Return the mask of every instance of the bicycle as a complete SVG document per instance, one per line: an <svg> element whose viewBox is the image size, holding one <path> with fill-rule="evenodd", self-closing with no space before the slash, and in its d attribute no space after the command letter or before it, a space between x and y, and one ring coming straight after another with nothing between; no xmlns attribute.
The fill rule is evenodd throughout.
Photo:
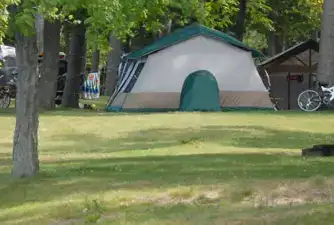
<svg viewBox="0 0 334 225"><path fill-rule="evenodd" d="M332 102L334 99L334 86L328 87L323 86L325 85L320 85L320 91L316 91L311 89L306 90L300 93L297 99L297 102L299 107L302 111L311 112L317 111L321 106L329 106Z"/></svg>
<svg viewBox="0 0 334 225"><path fill-rule="evenodd" d="M16 86L16 79L14 76L14 78L5 83L5 85L0 87L0 108L7 108L10 106L11 100L14 96L15 98ZM3 79L4 77L4 75L0 75L0 79Z"/></svg>

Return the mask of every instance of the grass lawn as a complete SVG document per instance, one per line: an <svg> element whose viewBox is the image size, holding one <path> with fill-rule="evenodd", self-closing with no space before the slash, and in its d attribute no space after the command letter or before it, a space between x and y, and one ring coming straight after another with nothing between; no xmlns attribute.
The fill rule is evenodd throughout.
<svg viewBox="0 0 334 225"><path fill-rule="evenodd" d="M8 111L0 112L0 225L77 225L81 224L124 225L204 225L245 224L250 225L333 224L334 214L333 200L334 196L334 158L301 158L300 149L318 143L334 143L334 117L331 113L263 112L187 113L141 114L118 114L83 111L59 111L42 113L40 120L39 147L41 170L40 175L32 179L14 180L9 176L11 165L12 137L15 120L14 115Z"/></svg>

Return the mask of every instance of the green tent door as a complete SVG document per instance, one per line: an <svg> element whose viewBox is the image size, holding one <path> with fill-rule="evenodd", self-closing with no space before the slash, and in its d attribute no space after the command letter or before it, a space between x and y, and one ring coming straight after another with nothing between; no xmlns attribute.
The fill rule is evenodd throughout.
<svg viewBox="0 0 334 225"><path fill-rule="evenodd" d="M204 70L200 70L190 74L185 80L183 86L181 94L180 105L180 111L220 111L219 89L218 84L215 78L209 71Z"/></svg>

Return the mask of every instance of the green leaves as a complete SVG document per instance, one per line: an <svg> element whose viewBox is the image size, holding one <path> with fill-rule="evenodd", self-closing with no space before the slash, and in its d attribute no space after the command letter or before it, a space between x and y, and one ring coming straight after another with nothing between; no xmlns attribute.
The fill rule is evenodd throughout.
<svg viewBox="0 0 334 225"><path fill-rule="evenodd" d="M196 20L207 26L226 31L235 23L235 17L238 11L239 0L118 0L24 0L22 7L15 17L15 29L19 29L23 34L28 35L34 30L34 16L37 12L49 20L59 19L68 23L84 22L87 26L88 38L88 44L91 46L97 44L103 48L108 47L108 37L111 32L116 36L123 39L129 36L135 36L139 28L143 28L145 32L155 34L165 29L166 22L171 19L174 24L182 26ZM273 31L279 36L283 35L289 40L294 40L306 38L312 31L317 29L320 25L322 6L322 0L248 0L247 5L246 28L246 41L257 46L265 46L265 41L268 31ZM4 35L8 26L8 14L6 7L12 4L18 4L21 0L0 0L0 43ZM88 12L83 18L74 13L79 9L84 9Z"/></svg>
<svg viewBox="0 0 334 225"><path fill-rule="evenodd" d="M0 42L1 44L6 33L8 28L9 18L9 13L7 10L7 8L9 5L18 4L19 0L1 0L0 3Z"/></svg>
<svg viewBox="0 0 334 225"><path fill-rule="evenodd" d="M270 16L274 23L274 26L276 33L281 35L283 34L289 39L293 40L300 39L304 39L310 36L310 33L320 28L321 17L323 0L283 0L279 1L273 0L267 0L272 9L273 9Z"/></svg>
<svg viewBox="0 0 334 225"><path fill-rule="evenodd" d="M22 11L24 12L20 12L16 15L15 20L16 28L20 30L21 33L26 36L30 36L30 35L34 34L34 24L35 20L34 15L32 12Z"/></svg>

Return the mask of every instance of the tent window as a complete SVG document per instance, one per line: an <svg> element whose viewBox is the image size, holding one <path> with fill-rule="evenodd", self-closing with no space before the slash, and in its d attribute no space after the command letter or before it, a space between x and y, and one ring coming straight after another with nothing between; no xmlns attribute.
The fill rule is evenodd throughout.
<svg viewBox="0 0 334 225"><path fill-rule="evenodd" d="M108 104L112 102L114 99L126 86L128 82L131 78L132 73L133 74L137 67L136 66L137 64L139 64L134 61L130 61L126 64L128 64L128 68L125 70L121 80L119 84L117 84L117 88L114 92L112 96L110 97L109 102Z"/></svg>
<svg viewBox="0 0 334 225"><path fill-rule="evenodd" d="M122 71L119 75L118 73L118 77L119 85L120 85L124 78L129 68L132 64L134 62L128 61L124 62L123 63L122 68L121 72Z"/></svg>
<svg viewBox="0 0 334 225"><path fill-rule="evenodd" d="M124 90L124 88L128 82L128 81L131 77L131 76L134 72L136 68L136 62L132 62L130 66L125 73L125 74L122 79L121 83L119 87L119 91L121 91L123 88Z"/></svg>
<svg viewBox="0 0 334 225"><path fill-rule="evenodd" d="M131 92L131 91L133 88L143 69L145 64L145 62L140 62L138 66L131 79L124 92L127 93Z"/></svg>
<svg viewBox="0 0 334 225"><path fill-rule="evenodd" d="M122 62L121 63L119 70L119 74L117 74L121 77L124 77L124 75L129 67L129 66L131 63L131 61L130 60L126 60Z"/></svg>
<svg viewBox="0 0 334 225"><path fill-rule="evenodd" d="M123 73L123 71L126 65L127 61L121 61L118 67L118 75L120 78Z"/></svg>

